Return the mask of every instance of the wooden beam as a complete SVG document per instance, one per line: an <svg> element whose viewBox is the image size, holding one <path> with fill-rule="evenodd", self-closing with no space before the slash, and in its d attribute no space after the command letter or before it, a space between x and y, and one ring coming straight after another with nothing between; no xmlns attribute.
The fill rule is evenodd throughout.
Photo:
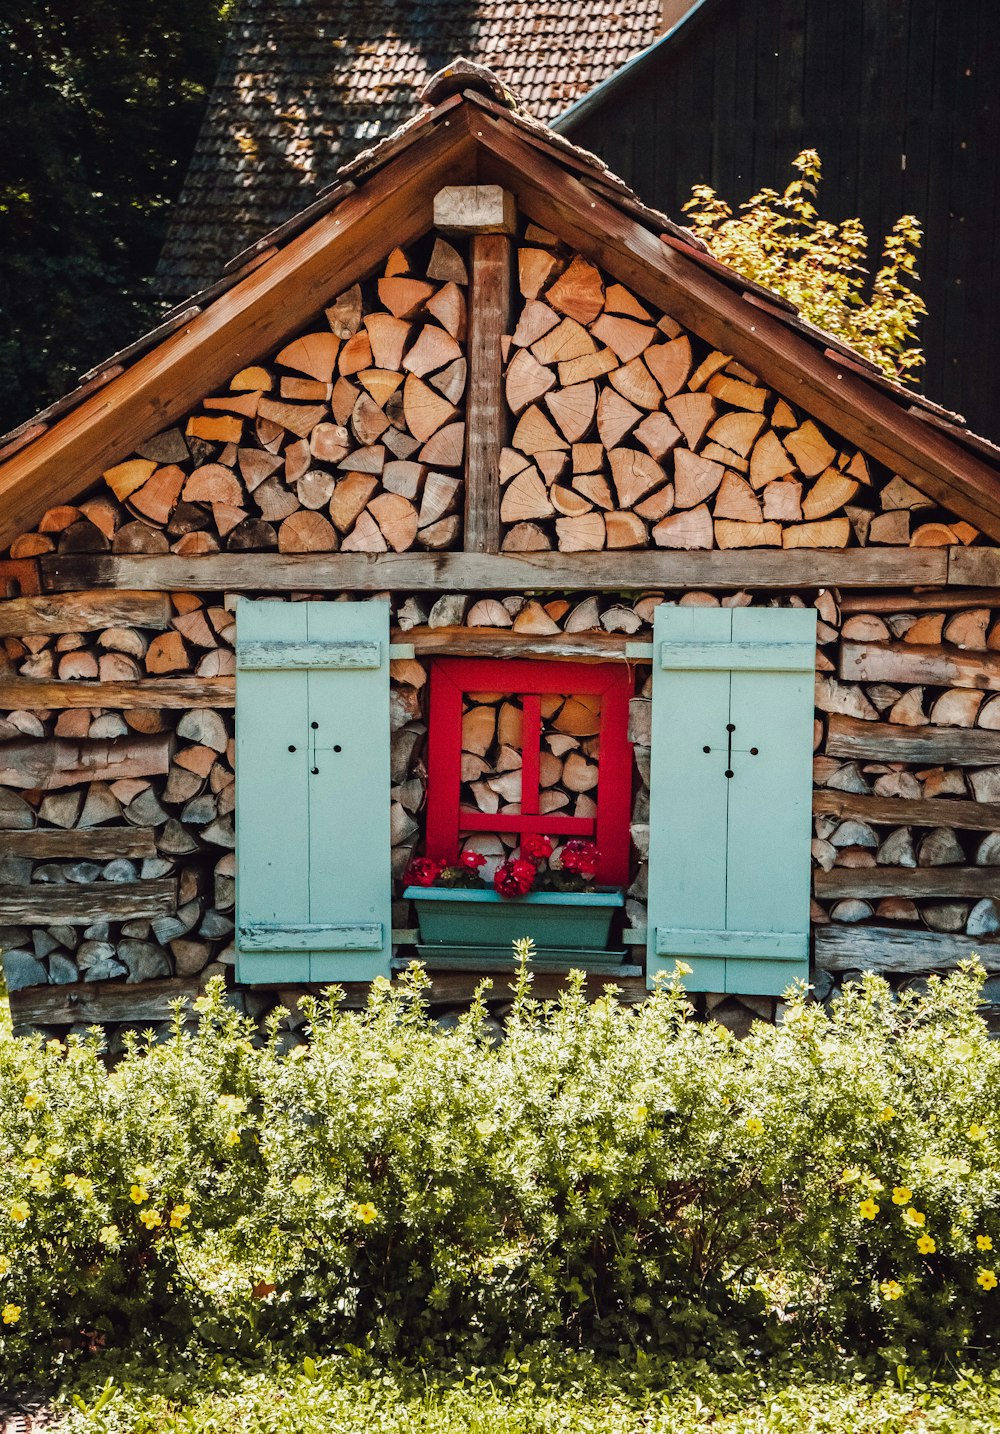
<svg viewBox="0 0 1000 1434"><path fill-rule="evenodd" d="M465 496L464 545L468 552L497 553L500 541L499 498L499 466L501 449L506 439L507 415L503 396L501 338L509 331L510 301L511 240L503 233L479 233L472 237L468 352L467 425L467 462Z"/></svg>
<svg viewBox="0 0 1000 1434"><path fill-rule="evenodd" d="M98 630L120 625L161 630L169 626L172 613L168 595L164 593L104 589L58 595L47 594L36 597L23 597L0 602L0 637L82 632Z"/></svg>
<svg viewBox="0 0 1000 1434"><path fill-rule="evenodd" d="M392 629L392 643L411 646L415 656L445 655L460 656L568 658L579 660L623 660L628 654L626 649L636 641L624 635L593 632L539 636L502 629L493 630L462 627L418 628L405 631Z"/></svg>
<svg viewBox="0 0 1000 1434"><path fill-rule="evenodd" d="M966 651L934 645L900 642L856 642L844 640L840 647L839 675L846 680L953 686L993 691L1000 691L1000 653Z"/></svg>
<svg viewBox="0 0 1000 1434"><path fill-rule="evenodd" d="M949 550L949 582L953 584L965 584L977 586L1000 587L1000 550L995 547L957 547Z"/></svg>
<svg viewBox="0 0 1000 1434"><path fill-rule="evenodd" d="M841 614L846 615L863 612L876 613L913 613L923 611L952 611L966 608L1000 606L1000 587L972 587L964 588L933 589L924 591L904 590L897 593L874 593L852 592L843 594L839 603Z"/></svg>
<svg viewBox="0 0 1000 1434"><path fill-rule="evenodd" d="M814 890L817 897L829 899L850 897L870 899L893 896L924 897L982 897L997 896L999 886L997 869L988 867L940 867L892 868L888 867L816 869L813 873Z"/></svg>
<svg viewBox="0 0 1000 1434"><path fill-rule="evenodd" d="M836 714L829 716L826 755L877 761L919 763L929 766L948 764L974 766L1000 763L1000 732L990 730L932 727L915 728L901 725L866 721Z"/></svg>
<svg viewBox="0 0 1000 1434"><path fill-rule="evenodd" d="M978 528L1000 539L1000 473L954 441L906 412L898 402L819 349L806 336L754 304L695 259L662 242L645 225L533 147L528 160L526 142L505 117L485 113L476 120L480 176L514 189L521 212L551 231L718 350L734 355L772 388ZM964 576L964 583L985 581Z"/></svg>
<svg viewBox="0 0 1000 1434"><path fill-rule="evenodd" d="M19 856L39 859L76 858L98 861L120 858L153 858L158 854L153 833L149 828L125 827L103 827L99 828L55 829L37 829L22 831L0 831L0 856Z"/></svg>
<svg viewBox="0 0 1000 1434"><path fill-rule="evenodd" d="M813 792L813 814L826 814L876 825L935 827L943 826L976 831L1000 831L1000 803L985 803L956 799L923 799L885 798L826 789Z"/></svg>
<svg viewBox="0 0 1000 1434"><path fill-rule="evenodd" d="M41 560L44 584L48 591L65 591L85 587L117 587L177 591L491 591L558 590L619 592L661 588L812 590L818 587L897 587L911 583L945 583L947 562L945 549L885 549L813 550L643 551L526 554L442 553L284 555L258 552L186 556L54 555Z"/></svg>
<svg viewBox="0 0 1000 1434"><path fill-rule="evenodd" d="M0 786L22 789L53 790L91 781L110 781L168 773L170 765L170 737L165 734L146 735L135 734L111 740L54 738L46 739L27 738L20 740L0 743Z"/></svg>
<svg viewBox="0 0 1000 1434"><path fill-rule="evenodd" d="M833 923L816 929L815 937L815 964L820 969L830 971L864 970L879 973L918 973L956 967L959 961L976 958L987 971L1000 971L1000 943L984 939L883 926L844 925Z"/></svg>
<svg viewBox="0 0 1000 1434"><path fill-rule="evenodd" d="M11 993L9 999L14 1026L57 1024L98 1024L120 1021L137 1022L170 1020L172 1004L178 1000L193 1000L201 990L198 978L160 978L142 982L113 981L27 987Z"/></svg>
<svg viewBox="0 0 1000 1434"><path fill-rule="evenodd" d="M88 925L100 919L129 919L172 914L177 910L177 881L169 878L130 883L96 882L88 885L47 883L21 887L8 884L0 885L0 924L50 925L59 922L73 925Z"/></svg>
<svg viewBox="0 0 1000 1434"><path fill-rule="evenodd" d="M0 711L81 708L141 709L231 708L235 706L235 679L231 677L207 678L162 678L131 681L46 681L22 678L0 678Z"/></svg>
<svg viewBox="0 0 1000 1434"><path fill-rule="evenodd" d="M0 550L20 533L31 529L49 506L70 501L140 443L187 413L203 396L226 384L235 367L253 362L300 332L332 298L371 272L392 246L409 244L431 228L433 196L444 183L471 179L475 153L468 134L469 106L457 104L425 126L419 141L388 161L332 210L320 217L199 314L0 467Z"/></svg>

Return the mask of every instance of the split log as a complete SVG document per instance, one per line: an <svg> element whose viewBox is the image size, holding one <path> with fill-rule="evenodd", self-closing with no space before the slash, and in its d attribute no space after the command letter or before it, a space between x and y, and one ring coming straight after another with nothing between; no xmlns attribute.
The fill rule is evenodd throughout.
<svg viewBox="0 0 1000 1434"><path fill-rule="evenodd" d="M549 490L549 498L556 512L563 516L580 516L592 510L592 504L585 499L583 495L571 488L566 488L559 484L554 484Z"/></svg>
<svg viewBox="0 0 1000 1434"><path fill-rule="evenodd" d="M579 517L563 517L556 520L557 543L560 550L566 552L601 550L605 544L605 521L603 513L596 510Z"/></svg>
<svg viewBox="0 0 1000 1434"><path fill-rule="evenodd" d="M804 517L810 521L824 517L849 503L858 490L859 484L853 479L833 468L828 468L823 472L803 499L802 508Z"/></svg>
<svg viewBox="0 0 1000 1434"><path fill-rule="evenodd" d="M609 373L609 381L620 394L634 404L648 410L655 410L659 408L661 400L661 391L641 357L632 360Z"/></svg>
<svg viewBox="0 0 1000 1434"><path fill-rule="evenodd" d="M525 520L551 517L555 513L546 488L537 470L532 466L523 470L510 480L502 495L500 516L503 523L517 523Z"/></svg>
<svg viewBox="0 0 1000 1434"><path fill-rule="evenodd" d="M587 330L572 318L564 318L553 328L543 335L531 345L531 351L536 359L543 364L567 362L575 358L596 353L597 346Z"/></svg>
<svg viewBox="0 0 1000 1434"><path fill-rule="evenodd" d="M648 546L649 534L645 523L636 512L620 511L607 512L604 519L606 532L607 548L612 549L638 548Z"/></svg>
<svg viewBox="0 0 1000 1434"><path fill-rule="evenodd" d="M341 342L340 338L331 331L327 333L319 332L304 335L296 339L279 351L275 360L278 364L304 374L325 384L331 383Z"/></svg>
<svg viewBox="0 0 1000 1434"><path fill-rule="evenodd" d="M446 550L455 546L460 535L462 523L461 515L456 513L445 517L418 529L417 540L422 547L434 551Z"/></svg>
<svg viewBox="0 0 1000 1434"><path fill-rule="evenodd" d="M600 349L594 352L570 359L560 361L558 365L559 379L561 386L566 387L599 378L614 371L618 362L617 358L610 349Z"/></svg>
<svg viewBox="0 0 1000 1434"><path fill-rule="evenodd" d="M563 436L572 444L586 436L593 423L598 398L594 382L582 382L549 394L545 398L546 405L558 425Z"/></svg>
<svg viewBox="0 0 1000 1434"><path fill-rule="evenodd" d="M782 544L784 548L843 548L847 546L850 536L850 524L847 517L808 523L783 529Z"/></svg>
<svg viewBox="0 0 1000 1434"><path fill-rule="evenodd" d="M460 467L463 461L465 442L465 422L455 422L442 427L419 451L419 460L429 466L440 467Z"/></svg>
<svg viewBox="0 0 1000 1434"><path fill-rule="evenodd" d="M368 510L375 519L389 548L396 552L405 551L412 546L416 537L418 522L418 514L412 503L397 494L385 492L369 500ZM444 480L453 483L457 490L458 484L453 480Z"/></svg>
<svg viewBox="0 0 1000 1434"><path fill-rule="evenodd" d="M548 303L558 311L583 324L590 324L601 313L604 303L604 289L599 270L580 256L575 256L564 271L547 290L546 297ZM537 293L525 297L535 297Z"/></svg>
<svg viewBox="0 0 1000 1434"><path fill-rule="evenodd" d="M716 544L721 549L744 549L764 547L780 547L782 543L782 532L781 525L775 522L748 522L717 519L714 525Z"/></svg>
<svg viewBox="0 0 1000 1434"><path fill-rule="evenodd" d="M709 394L703 392L694 394L680 394L676 397L667 399L666 406L671 417L684 436L685 441L689 449L696 450L716 416L717 412L715 401Z"/></svg>
<svg viewBox="0 0 1000 1434"><path fill-rule="evenodd" d="M638 424L643 416L642 412L613 389L607 388L601 390L600 398L596 405L597 425L601 442L606 450L612 450L628 432Z"/></svg>
<svg viewBox="0 0 1000 1434"><path fill-rule="evenodd" d="M533 522L520 522L511 527L503 538L502 552L534 552L551 550L551 541L543 529Z"/></svg>
<svg viewBox="0 0 1000 1434"><path fill-rule="evenodd" d="M378 479L371 475L360 473L350 473L337 482L335 490L329 505L329 513L335 527L342 534L347 533L354 524L378 486Z"/></svg>
<svg viewBox="0 0 1000 1434"><path fill-rule="evenodd" d="M645 362L660 388L665 398L670 399L684 387L691 370L693 361L690 342L685 334L677 339L650 347L645 352Z"/></svg>
<svg viewBox="0 0 1000 1434"><path fill-rule="evenodd" d="M341 551L348 552L379 553L388 551L388 546L373 516L366 510L359 514L351 531L341 542Z"/></svg>
<svg viewBox="0 0 1000 1434"><path fill-rule="evenodd" d="M714 535L712 518L708 506L704 505L665 517L652 528L652 536L657 546L690 550L712 548Z"/></svg>
<svg viewBox="0 0 1000 1434"><path fill-rule="evenodd" d="M278 550L283 553L331 552L337 548L337 537L334 528L321 513L306 508L293 513L282 522L278 531Z"/></svg>
<svg viewBox="0 0 1000 1434"><path fill-rule="evenodd" d="M419 512L418 528L424 529L450 513L456 504L462 488L461 480L440 473L432 472L426 476ZM407 493L400 497L410 497ZM409 465L415 467L420 465Z"/></svg>
<svg viewBox="0 0 1000 1434"><path fill-rule="evenodd" d="M1000 654L984 653L977 655L913 644L895 642L878 644L844 643L841 650L841 675L861 680L971 687L979 690L1000 691Z"/></svg>
<svg viewBox="0 0 1000 1434"><path fill-rule="evenodd" d="M360 367L372 366L385 370L397 371L401 368L403 351L412 331L412 326L403 319L386 314L369 314L363 320L370 348L370 360Z"/></svg>
<svg viewBox="0 0 1000 1434"><path fill-rule="evenodd" d="M705 501L718 489L726 470L720 464L696 454L685 448L674 450L674 501L677 508L692 508Z"/></svg>
<svg viewBox="0 0 1000 1434"><path fill-rule="evenodd" d="M505 382L505 391L508 407L516 416L551 389L556 384L556 377L552 370L540 364L529 349L520 349L508 365Z"/></svg>
<svg viewBox="0 0 1000 1434"><path fill-rule="evenodd" d="M661 465L649 456L632 449L618 448L610 451L608 455L619 506L623 508L630 508L647 494L664 483L667 475ZM580 488L580 483L574 482L575 487Z"/></svg>
<svg viewBox="0 0 1000 1434"><path fill-rule="evenodd" d="M763 489L763 517L767 520L774 520L784 523L797 523L801 521L801 483L792 479L780 479L769 482Z"/></svg>
<svg viewBox="0 0 1000 1434"><path fill-rule="evenodd" d="M602 509L609 510L615 508L615 501L608 484L602 473L595 472L577 472L573 478L571 487Z"/></svg>
<svg viewBox="0 0 1000 1434"><path fill-rule="evenodd" d="M799 470L807 477L814 477L833 465L837 455L818 428L811 420L807 420L797 429L785 436L784 445L791 454Z"/></svg>
<svg viewBox="0 0 1000 1434"><path fill-rule="evenodd" d="M654 327L622 316L614 315L604 312L590 326L590 331L602 346L610 348L621 362L625 363L639 356L650 344L655 335Z"/></svg>
<svg viewBox="0 0 1000 1434"><path fill-rule="evenodd" d="M681 438L681 433L666 414L657 412L649 414L636 426L634 436L647 450L654 459L659 460L672 450Z"/></svg>
<svg viewBox="0 0 1000 1434"><path fill-rule="evenodd" d="M401 319L412 319L422 312L427 301L436 291L436 286L428 281L400 275L379 278L377 286L379 300L394 317Z"/></svg>
<svg viewBox="0 0 1000 1434"><path fill-rule="evenodd" d="M441 428L453 420L457 412L453 405L411 373L405 381L403 402L407 426L412 434L423 443Z"/></svg>
<svg viewBox="0 0 1000 1434"><path fill-rule="evenodd" d="M467 317L465 299L461 289L456 282L448 282L425 305L427 311L435 317L447 333L457 342L465 337Z"/></svg>
<svg viewBox="0 0 1000 1434"><path fill-rule="evenodd" d="M568 445L561 435L536 405L532 404L523 412L515 430L512 441L514 446L527 455L532 456L542 451L559 450L566 450Z"/></svg>

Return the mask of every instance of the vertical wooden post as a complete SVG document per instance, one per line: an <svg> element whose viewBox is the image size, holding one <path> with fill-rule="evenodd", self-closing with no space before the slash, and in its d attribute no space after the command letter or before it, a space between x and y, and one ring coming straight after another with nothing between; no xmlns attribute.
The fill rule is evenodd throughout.
<svg viewBox="0 0 1000 1434"><path fill-rule="evenodd" d="M506 418L503 397L501 338L509 330L510 302L511 240L504 233L475 233L471 240L470 316L468 345L467 440L464 546L468 552L497 553L500 540L499 501L499 458L505 438Z"/></svg>

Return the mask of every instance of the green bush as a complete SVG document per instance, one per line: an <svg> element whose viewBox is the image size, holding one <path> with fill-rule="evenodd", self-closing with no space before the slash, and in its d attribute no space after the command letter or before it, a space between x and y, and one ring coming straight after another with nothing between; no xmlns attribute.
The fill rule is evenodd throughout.
<svg viewBox="0 0 1000 1434"><path fill-rule="evenodd" d="M762 1349L818 1339L934 1357L995 1346L1000 1325L1000 1154L997 1117L1000 1052L977 1014L981 973L969 969L897 997L876 977L849 988L829 1012L795 994L780 1027L759 1026L741 1043L715 1024L691 1021L679 976L635 1010L607 998L589 1005L577 981L557 1004L538 1004L521 976L504 1039L497 1044L482 1001L446 1033L427 1014L423 977L417 968L396 989L379 982L364 1013L307 1002L312 1043L284 1051L276 1021L263 1042L216 985L201 1001L193 1033L179 1014L169 1042L136 1041L113 1071L103 1065L98 1040L0 1042L0 1363L29 1374L52 1353L199 1341L223 1350L302 1348L486 1360L540 1338L586 1347L694 1355L735 1341Z"/></svg>

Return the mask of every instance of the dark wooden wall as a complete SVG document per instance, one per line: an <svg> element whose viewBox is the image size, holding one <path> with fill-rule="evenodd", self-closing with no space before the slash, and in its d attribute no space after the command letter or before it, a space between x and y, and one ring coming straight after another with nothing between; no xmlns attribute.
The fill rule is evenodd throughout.
<svg viewBox="0 0 1000 1434"><path fill-rule="evenodd" d="M1000 230L1000 5L994 0L710 0L643 64L627 74L590 114L564 130L568 137L597 153L647 201L677 217L695 182L708 181L733 204L765 185L784 187L794 155L805 146L819 149L825 170L820 210L832 219L860 215L872 237L881 236L901 213L912 212L924 223L923 291L930 310L922 335L928 362L920 384L929 396L964 414L976 430L1000 440L1000 290L996 256Z"/></svg>

